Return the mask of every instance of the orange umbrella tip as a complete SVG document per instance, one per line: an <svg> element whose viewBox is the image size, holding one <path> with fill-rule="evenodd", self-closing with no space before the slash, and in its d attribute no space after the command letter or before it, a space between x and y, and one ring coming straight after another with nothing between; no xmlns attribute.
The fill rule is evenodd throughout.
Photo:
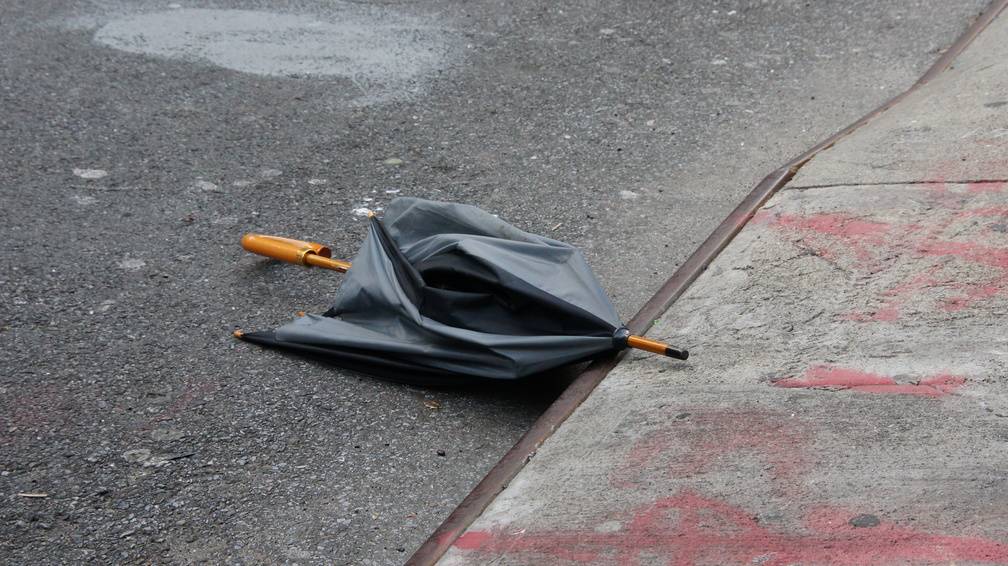
<svg viewBox="0 0 1008 566"><path fill-rule="evenodd" d="M244 333L239 331L236 331L233 333L235 337L240 339L244 337Z"/></svg>

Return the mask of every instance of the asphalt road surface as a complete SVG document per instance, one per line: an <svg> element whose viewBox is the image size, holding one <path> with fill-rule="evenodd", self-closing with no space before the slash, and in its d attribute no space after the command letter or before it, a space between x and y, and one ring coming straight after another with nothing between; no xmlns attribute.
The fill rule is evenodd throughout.
<svg viewBox="0 0 1008 566"><path fill-rule="evenodd" d="M324 312L341 276L262 260L243 252L237 243L248 231L308 238L330 244L337 256L352 258L364 235L366 211L380 213L396 195L474 203L523 229L579 245L627 320L763 176L911 85L987 4L979 1L516 2L130 1L0 3L0 235L0 487L0 559L6 563L401 564L560 392L577 368L522 383L459 390L429 389L380 382L236 341L232 331L274 329L303 311Z"/></svg>

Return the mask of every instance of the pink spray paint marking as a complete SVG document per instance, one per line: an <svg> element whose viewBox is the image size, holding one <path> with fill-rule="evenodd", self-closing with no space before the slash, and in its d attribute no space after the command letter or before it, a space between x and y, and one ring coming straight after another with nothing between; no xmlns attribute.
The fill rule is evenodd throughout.
<svg viewBox="0 0 1008 566"><path fill-rule="evenodd" d="M876 247L885 245L887 234L893 230L892 226L884 223L868 222L852 217L834 214L817 214L809 216L783 215L777 217L773 226L779 230L799 233L802 237L797 241L801 247L812 250L819 256L829 260L836 259L842 252L851 254L859 261L865 263L871 262L872 256L871 250ZM845 246L837 246L836 241L845 242Z"/></svg>
<svg viewBox="0 0 1008 566"><path fill-rule="evenodd" d="M855 311L847 314L847 319L859 322L897 322L910 301L930 301L929 308L948 311L977 307L1008 292L1008 248L999 243L1002 237L989 227L1008 220L1008 206L998 205L970 207L976 197L995 198L1008 190L1008 183L976 183L954 191L948 186L939 183L932 186L929 201L934 209L928 213L928 222L889 223L867 221L850 215L832 214L790 215L761 211L754 220L759 224L766 225L799 248L810 250L824 260L844 264L860 272L862 278L870 278L881 272L890 272L903 277L902 281L884 284L876 299L878 308L865 312Z"/></svg>
<svg viewBox="0 0 1008 566"><path fill-rule="evenodd" d="M625 464L612 474L612 483L617 489L628 486L619 479L624 473L645 479L669 475L683 479L717 471L734 457L754 454L773 467L774 485L783 490L781 501L798 502L794 512L800 520L764 523L745 508L709 497L691 489L681 489L671 496L654 499L627 511L615 510L565 530L500 528L499 530L468 532L453 545L476 563L487 563L507 555L508 563L543 564L588 564L697 566L717 564L822 565L948 564L953 561L1008 565L1008 545L993 540L952 536L908 529L882 517L876 527L854 528L850 521L860 513L827 506L809 506L800 502L805 498L803 475L814 457L810 432L815 422L752 407L684 412L664 407L659 421L670 423L651 430L632 449ZM862 373L856 379L873 383L878 378Z"/></svg>
<svg viewBox="0 0 1008 566"><path fill-rule="evenodd" d="M945 374L937 374L921 380L916 384L900 384L890 377L858 370L827 365L815 365L807 371L804 378L787 378L774 382L775 386L789 388L804 388L859 391L860 392L880 394L897 394L936 398L944 396L962 385L965 381L964 377Z"/></svg>
<svg viewBox="0 0 1008 566"><path fill-rule="evenodd" d="M993 541L917 532L888 523L868 528L855 528L850 525L851 513L823 508L807 518L804 527L792 532L779 525L774 528L764 525L743 509L704 497L690 490L683 490L675 495L647 503L634 510L628 518L611 518L598 524L620 521L622 527L614 531L586 526L559 532L469 532L456 542L455 547L483 557L506 555L513 559L518 557L530 564L542 564L546 558L581 564L639 565L641 560L673 566L759 563L774 566L785 566L791 564L865 566L912 562L916 564L946 564L955 560L989 564L1008 564L1008 547Z"/></svg>
<svg viewBox="0 0 1008 566"><path fill-rule="evenodd" d="M807 469L809 459L805 449L808 444L807 433L788 416L749 406L744 406L731 409L697 410L681 419L664 419L668 424L661 426L635 445L622 465L615 470L611 477L612 484L617 487L630 487L653 476L657 468L664 475L686 478L699 476L717 470L732 458L755 459L763 466L773 470L771 481L779 495L794 495L793 488Z"/></svg>

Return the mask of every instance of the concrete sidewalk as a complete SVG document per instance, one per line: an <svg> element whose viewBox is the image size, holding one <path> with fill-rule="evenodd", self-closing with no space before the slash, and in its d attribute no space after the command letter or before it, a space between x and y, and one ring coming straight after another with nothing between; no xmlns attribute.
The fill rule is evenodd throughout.
<svg viewBox="0 0 1008 566"><path fill-rule="evenodd" d="M690 347L693 356L685 364L643 354L630 354L546 443L526 467L441 560L440 564L1008 564L1008 121L1008 18L1003 13L939 77L816 157L776 194L651 331L651 337Z"/></svg>

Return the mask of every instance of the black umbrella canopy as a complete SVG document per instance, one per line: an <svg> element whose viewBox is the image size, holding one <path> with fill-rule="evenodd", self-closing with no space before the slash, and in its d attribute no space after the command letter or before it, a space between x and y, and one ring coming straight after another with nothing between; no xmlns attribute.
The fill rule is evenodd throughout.
<svg viewBox="0 0 1008 566"><path fill-rule="evenodd" d="M458 384L486 379L516 379L627 346L629 333L580 252L570 245L525 232L473 206L400 197L392 202L383 221L371 216L368 234L330 309L321 316L308 314L273 332L245 333L241 338L265 345L282 348L359 373L400 382L434 385Z"/></svg>

